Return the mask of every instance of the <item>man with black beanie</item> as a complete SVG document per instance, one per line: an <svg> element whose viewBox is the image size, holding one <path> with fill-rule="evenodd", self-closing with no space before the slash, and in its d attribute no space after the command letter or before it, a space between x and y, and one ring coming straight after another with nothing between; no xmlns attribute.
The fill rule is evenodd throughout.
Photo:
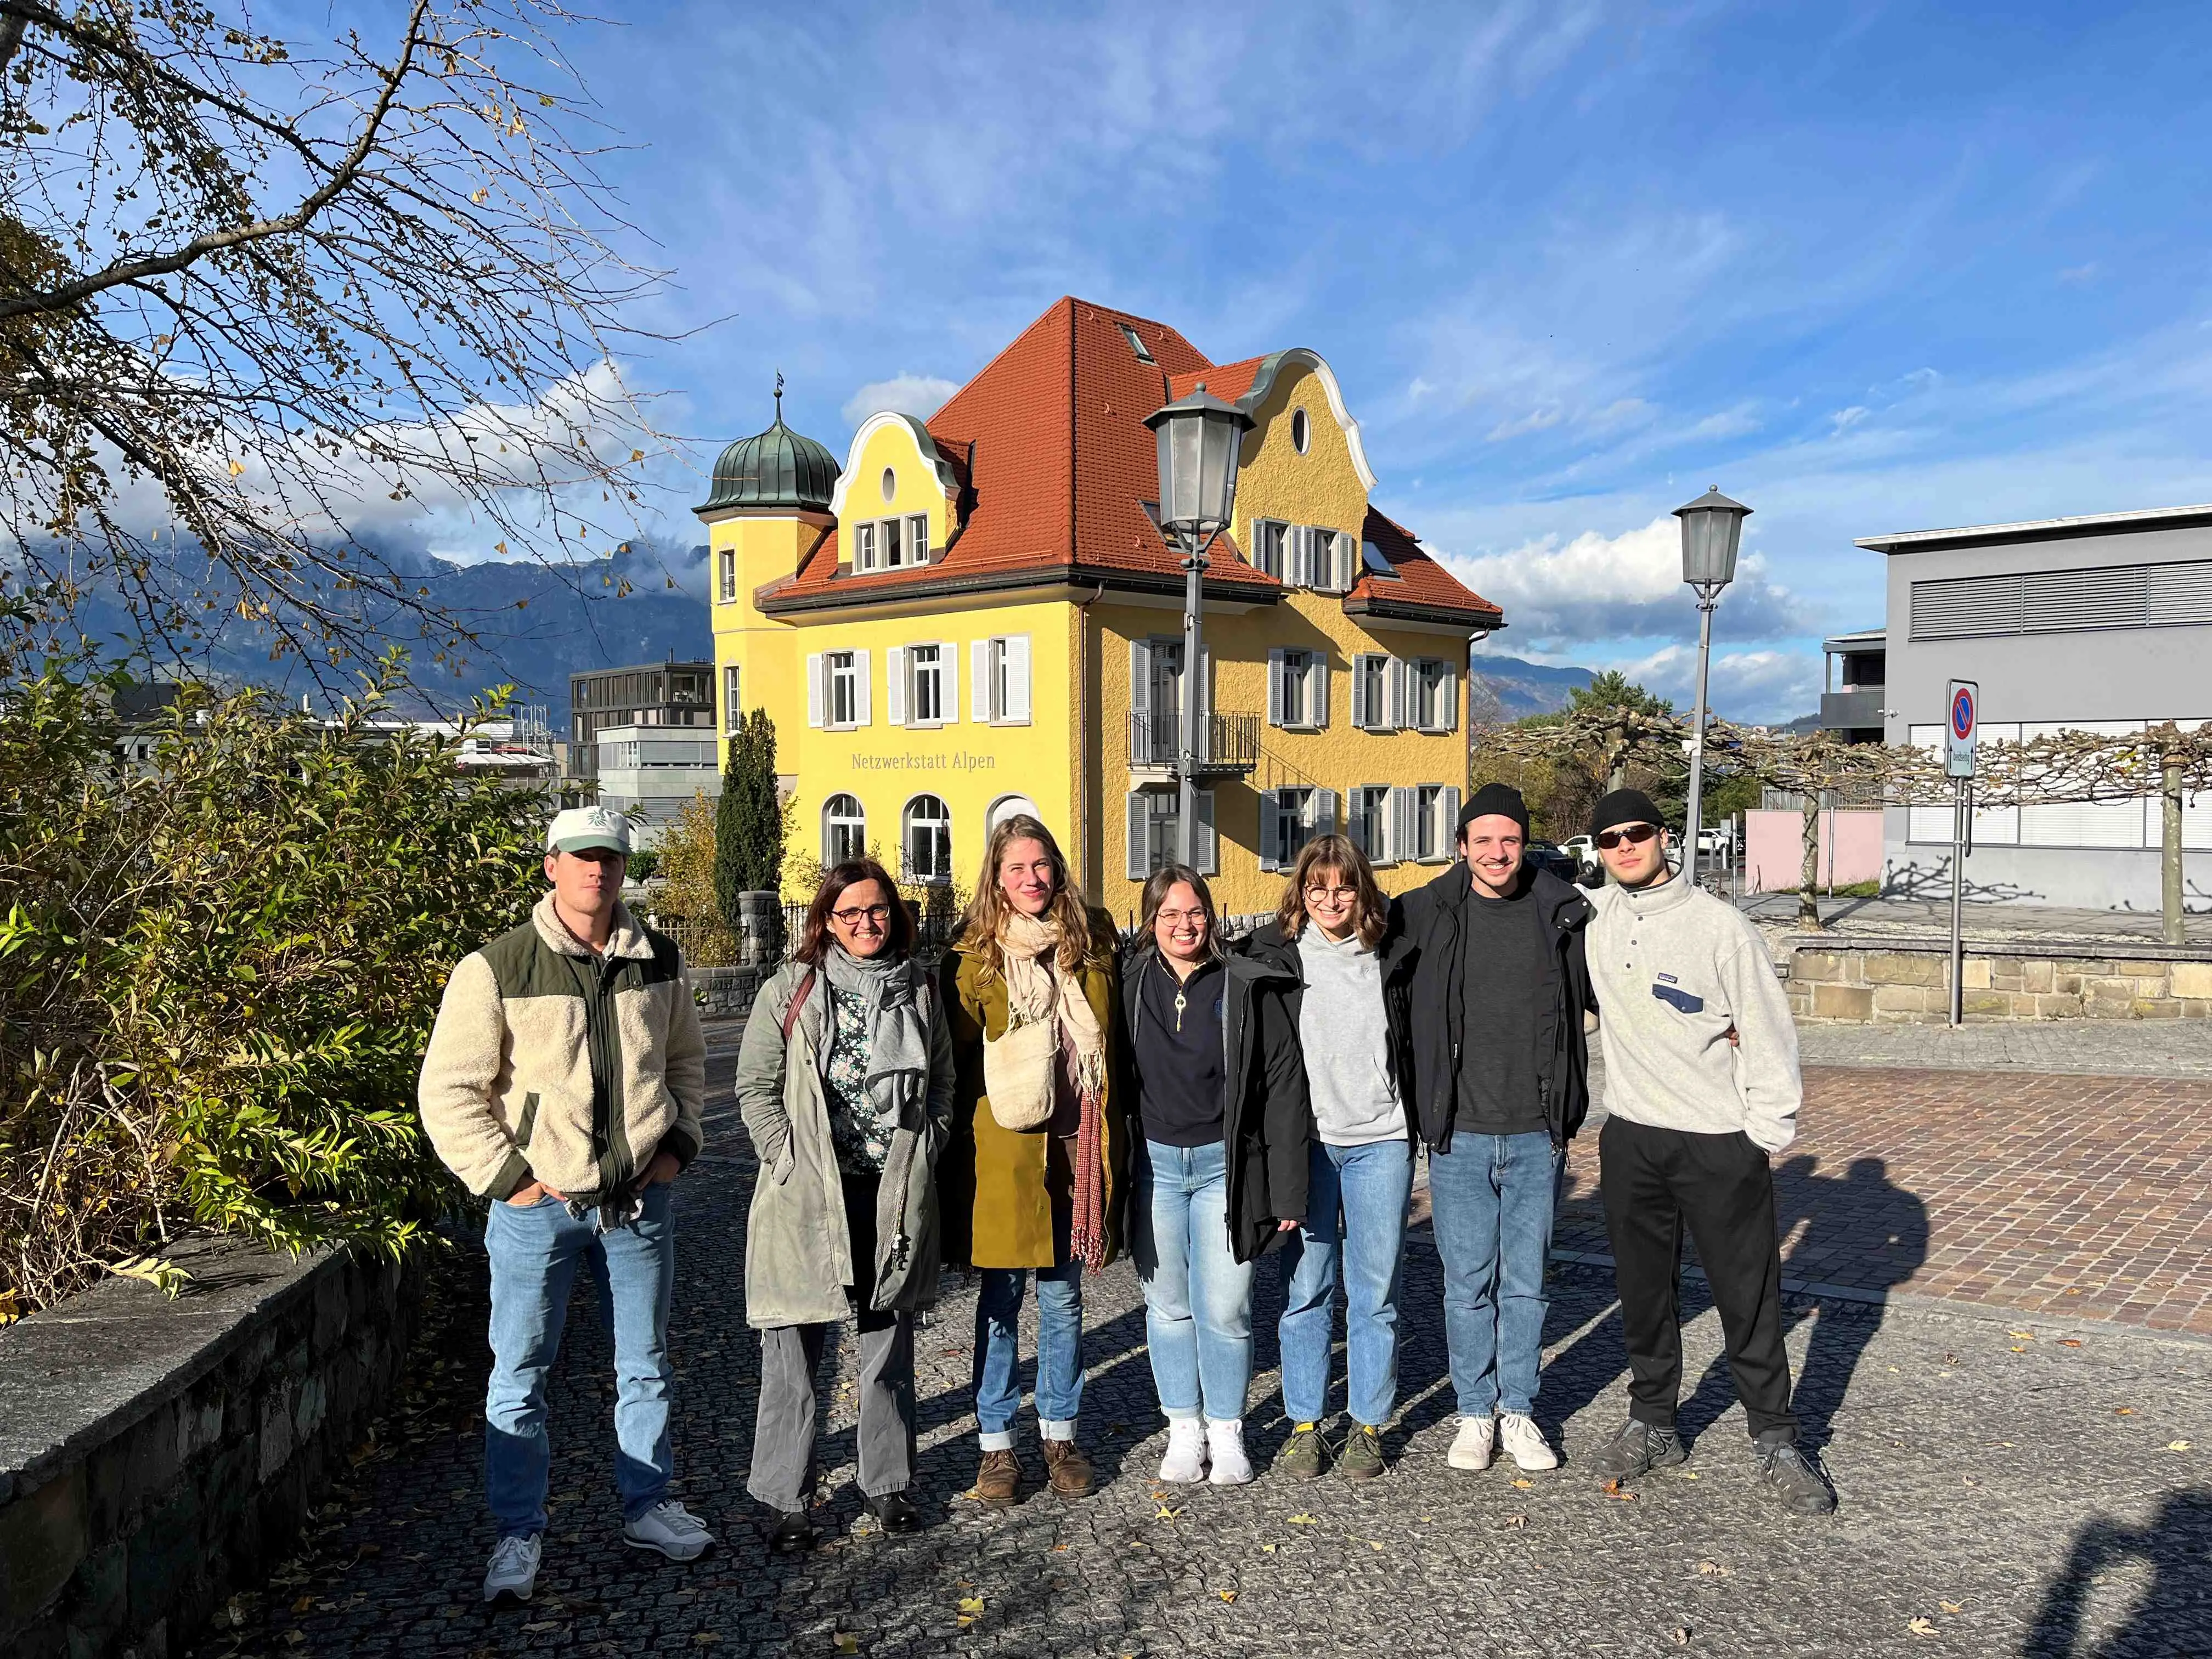
<svg viewBox="0 0 2212 1659"><path fill-rule="evenodd" d="M1533 1418L1547 1300L1545 1279L1563 1151L1588 1109L1585 1013L1591 1002L1582 935L1592 908L1578 890L1524 861L1529 814L1518 792L1494 782L1475 792L1459 816L1458 863L1401 901L1404 935L1418 954L1410 989L1416 1117L1428 1152L1434 1233L1444 1271L1445 1329L1460 1424L1448 1460L1456 1468L1487 1469L1501 1444L1524 1471L1555 1468L1559 1460Z"/></svg>
<svg viewBox="0 0 2212 1659"><path fill-rule="evenodd" d="M1601 1185L1631 1375L1629 1420L1590 1462L1600 1479L1623 1480L1687 1456L1674 1425L1682 1367L1678 1305L1680 1234L1687 1224L1721 1319L1726 1352L1752 1435L1756 1478L1790 1512L1830 1513L1836 1498L1818 1463L1799 1449L1779 1304L1780 1266L1770 1158L1791 1143L1802 1092L1795 1025L1759 934L1735 907L1673 876L1658 809L1639 791L1607 793L1594 811L1589 830L1613 884L1599 897L1588 939L1588 966L1600 1008L1607 1115L1600 1139Z"/></svg>

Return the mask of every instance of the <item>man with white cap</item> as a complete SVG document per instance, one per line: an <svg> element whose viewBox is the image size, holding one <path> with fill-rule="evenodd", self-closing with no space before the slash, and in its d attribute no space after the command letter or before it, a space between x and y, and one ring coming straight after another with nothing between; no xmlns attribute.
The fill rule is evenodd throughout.
<svg viewBox="0 0 2212 1659"><path fill-rule="evenodd" d="M441 1159L474 1193L492 1200L484 1238L490 1267L493 1369L487 1396L486 1488L500 1535L483 1586L485 1601L531 1598L540 1559L550 1462L545 1395L576 1271L595 1244L604 1249L617 1377L616 1474L628 1545L683 1562L697 1559L714 1541L702 1522L671 1496L672 1369L665 1344L675 1260L672 1184L701 1149L705 1044L677 945L635 921L620 899L632 835L621 814L597 806L561 811L549 828L544 871L551 886L526 922L460 961L449 981L422 1066L418 1095L423 1122Z"/></svg>

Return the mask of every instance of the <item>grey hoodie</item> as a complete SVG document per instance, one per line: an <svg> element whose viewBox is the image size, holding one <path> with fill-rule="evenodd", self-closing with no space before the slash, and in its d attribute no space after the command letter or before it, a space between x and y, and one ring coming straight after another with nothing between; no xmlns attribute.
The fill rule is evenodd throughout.
<svg viewBox="0 0 2212 1659"><path fill-rule="evenodd" d="M1792 1142L1802 1093L1796 1035L1784 994L1754 927L1733 907L1679 878L1636 891L1613 885L1592 896L1597 912L1587 933L1587 961L1600 1012L1607 1111L1641 1124L1701 1133L1742 1133L1771 1155Z"/></svg>

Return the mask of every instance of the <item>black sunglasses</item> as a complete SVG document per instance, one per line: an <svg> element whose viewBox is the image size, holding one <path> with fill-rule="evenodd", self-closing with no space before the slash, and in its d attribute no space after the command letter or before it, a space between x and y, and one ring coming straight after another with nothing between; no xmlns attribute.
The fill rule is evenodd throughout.
<svg viewBox="0 0 2212 1659"><path fill-rule="evenodd" d="M1647 823L1636 823L1600 832L1594 838L1595 846L1601 850L1613 850L1625 842L1633 844L1641 844L1652 839L1659 832L1656 826Z"/></svg>

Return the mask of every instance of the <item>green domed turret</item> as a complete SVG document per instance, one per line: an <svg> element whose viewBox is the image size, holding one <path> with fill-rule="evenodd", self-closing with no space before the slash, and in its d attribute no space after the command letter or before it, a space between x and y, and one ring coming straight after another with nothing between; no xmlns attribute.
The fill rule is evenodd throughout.
<svg viewBox="0 0 2212 1659"><path fill-rule="evenodd" d="M732 442L723 451L714 469L709 497L696 512L736 507L827 511L842 467L824 446L787 428L781 414L781 376L778 375L775 421L767 431Z"/></svg>

